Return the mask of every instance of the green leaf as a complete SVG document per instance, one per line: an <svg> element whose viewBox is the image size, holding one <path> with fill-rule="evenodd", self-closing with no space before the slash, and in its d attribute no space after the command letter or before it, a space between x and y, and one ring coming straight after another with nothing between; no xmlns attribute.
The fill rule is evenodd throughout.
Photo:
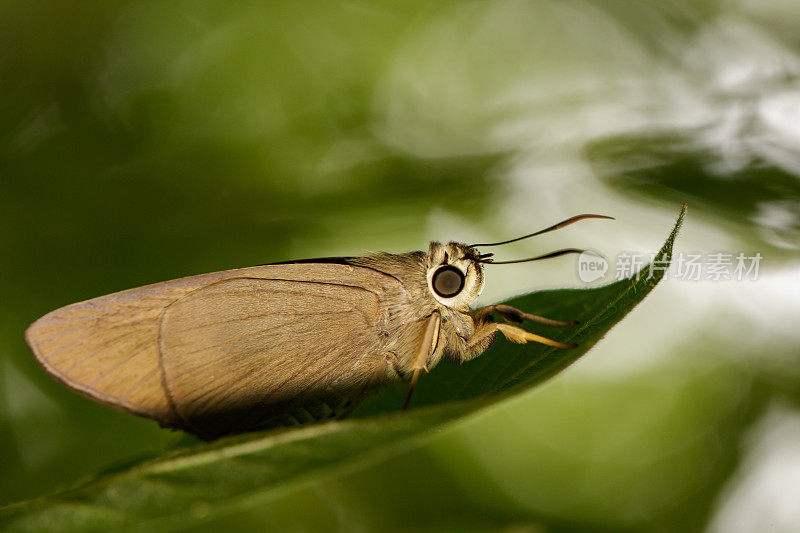
<svg viewBox="0 0 800 533"><path fill-rule="evenodd" d="M580 343L576 349L562 350L537 344L516 345L500 339L494 347L471 362L460 365L443 362L432 373L421 378L408 412L399 411L405 388L389 388L362 405L348 420L232 437L209 444L199 444L167 453L162 457L108 470L66 491L6 507L0 513L0 530L101 530L129 526L169 529L182 528L203 520L263 504L302 485L397 454L432 437L435 430L448 426L479 410L552 377L585 353L648 294L663 276L670 259L673 242L685 214L684 205L671 234L653 262L633 277L598 288L538 291L510 300L508 304L549 317L582 320L578 325L565 328L525 326L557 340Z"/></svg>

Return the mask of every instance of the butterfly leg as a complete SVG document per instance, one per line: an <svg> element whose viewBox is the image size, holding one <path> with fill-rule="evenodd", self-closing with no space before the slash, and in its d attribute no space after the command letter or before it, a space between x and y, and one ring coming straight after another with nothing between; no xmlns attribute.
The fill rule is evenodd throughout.
<svg viewBox="0 0 800 533"><path fill-rule="evenodd" d="M494 323L497 330L504 334L507 339L513 342L523 344L530 341L563 349L572 348L578 345L574 343L564 343L531 333L519 327L510 324Z"/></svg>
<svg viewBox="0 0 800 533"><path fill-rule="evenodd" d="M499 314L505 319L511 322L520 323L528 320L548 325L557 326L564 326L575 325L579 321L560 321L524 312L520 310L510 306L502 304L497 304L484 307L480 310L484 315L489 315L496 311Z"/></svg>
<svg viewBox="0 0 800 533"><path fill-rule="evenodd" d="M570 343L562 343L527 331L517 326L509 324L492 322L484 322L475 332L470 339L464 351L465 354L470 354L464 359L468 359L476 356L488 347L487 339L491 338L498 332L502 333L507 339L513 342L523 344L529 342L536 342L542 344L564 349L576 347L578 344Z"/></svg>
<svg viewBox="0 0 800 533"><path fill-rule="evenodd" d="M406 410L410 401L415 386L418 380L421 369L427 371L427 362L431 354L435 351L438 341L441 318L439 312L434 312L428 319L426 325L425 332L414 363L413 370L408 392L403 403L402 409Z"/></svg>

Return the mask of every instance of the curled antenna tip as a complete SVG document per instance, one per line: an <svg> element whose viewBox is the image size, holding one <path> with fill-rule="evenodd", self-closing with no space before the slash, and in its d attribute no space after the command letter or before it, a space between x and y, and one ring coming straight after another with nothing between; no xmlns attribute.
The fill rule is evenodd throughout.
<svg viewBox="0 0 800 533"><path fill-rule="evenodd" d="M581 220L593 218L615 220L615 218L610 216L595 214L581 214L569 218L551 226L539 231L516 238L493 243L482 243L470 245L472 247L486 247L497 246L511 243L539 235L565 227Z"/></svg>

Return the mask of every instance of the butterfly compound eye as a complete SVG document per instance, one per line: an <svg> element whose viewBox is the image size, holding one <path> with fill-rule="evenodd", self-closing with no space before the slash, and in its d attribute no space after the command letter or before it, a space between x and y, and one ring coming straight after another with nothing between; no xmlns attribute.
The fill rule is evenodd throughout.
<svg viewBox="0 0 800 533"><path fill-rule="evenodd" d="M454 267L450 266L443 266L434 273L432 280L432 286L437 295L447 298L453 297L460 293L464 286L465 279L461 271Z"/></svg>

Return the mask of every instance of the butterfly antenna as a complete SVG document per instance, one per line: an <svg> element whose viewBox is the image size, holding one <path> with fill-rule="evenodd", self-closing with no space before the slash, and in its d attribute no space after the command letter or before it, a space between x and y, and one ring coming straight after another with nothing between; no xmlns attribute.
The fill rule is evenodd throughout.
<svg viewBox="0 0 800 533"><path fill-rule="evenodd" d="M474 248L498 246L515 242L532 237L536 236L562 228L581 220L593 218L606 219L614 220L614 217L595 214L580 214L582 215L577 215L544 229L519 237L503 241L492 243L483 243L470 245Z"/></svg>

